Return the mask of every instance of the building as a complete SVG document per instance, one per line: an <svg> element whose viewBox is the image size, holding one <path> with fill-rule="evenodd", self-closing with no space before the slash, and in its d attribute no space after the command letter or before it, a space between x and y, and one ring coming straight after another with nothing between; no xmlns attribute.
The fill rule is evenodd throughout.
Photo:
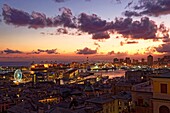
<svg viewBox="0 0 170 113"><path fill-rule="evenodd" d="M147 62L148 66L152 66L153 64L153 56L151 55L150 54L147 58Z"/></svg>
<svg viewBox="0 0 170 113"><path fill-rule="evenodd" d="M143 82L149 80L150 76L152 73L152 71L148 71L136 70L130 70L125 72L125 76L126 80L131 81L134 83L138 83Z"/></svg>
<svg viewBox="0 0 170 113"><path fill-rule="evenodd" d="M133 109L135 109L135 113L152 113L152 101L151 101L153 93L152 95L153 90L152 92L152 86L150 81L148 81L146 82L134 85L132 88L132 93L131 91L132 97Z"/></svg>
<svg viewBox="0 0 170 113"><path fill-rule="evenodd" d="M153 113L170 113L170 73L164 73L166 74L162 74L158 76L154 76L152 79L153 87L153 100L152 98L153 106Z"/></svg>
<svg viewBox="0 0 170 113"><path fill-rule="evenodd" d="M119 63L119 59L118 58L114 58L113 61L113 63Z"/></svg>
<svg viewBox="0 0 170 113"><path fill-rule="evenodd" d="M118 104L118 100L116 98L109 96L99 96L101 97L96 97L88 100L85 102L90 103L92 103L96 105L101 108L102 108L102 112L101 110L100 113L118 113L118 107L119 109Z"/></svg>
<svg viewBox="0 0 170 113"><path fill-rule="evenodd" d="M137 84L132 87L132 102L134 106L133 108L135 109L135 113L170 113L170 72L165 71L164 73L154 74L156 75L152 76L151 80L143 83ZM162 72L161 70L160 72Z"/></svg>
<svg viewBox="0 0 170 113"><path fill-rule="evenodd" d="M130 110L131 104L131 93L128 91L122 91L120 92L116 95L112 97L114 97L119 100L118 101L119 108L117 109L119 109L119 113L125 113L123 112L128 113L126 112L130 113L131 109Z"/></svg>
<svg viewBox="0 0 170 113"><path fill-rule="evenodd" d="M144 65L145 63L145 59L143 57L141 60L141 64Z"/></svg>
<svg viewBox="0 0 170 113"><path fill-rule="evenodd" d="M130 64L131 64L131 59L128 57L125 58L125 63Z"/></svg>

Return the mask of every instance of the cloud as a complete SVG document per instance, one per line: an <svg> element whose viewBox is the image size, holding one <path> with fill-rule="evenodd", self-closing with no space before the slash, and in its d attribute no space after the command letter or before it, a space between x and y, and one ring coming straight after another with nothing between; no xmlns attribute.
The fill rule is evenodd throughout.
<svg viewBox="0 0 170 113"><path fill-rule="evenodd" d="M32 52L26 54L40 54L42 52L36 51L33 50Z"/></svg>
<svg viewBox="0 0 170 113"><path fill-rule="evenodd" d="M106 54L108 55L113 55L115 57L123 57L128 56L128 52L119 52L111 51Z"/></svg>
<svg viewBox="0 0 170 113"><path fill-rule="evenodd" d="M45 14L37 12L34 11L30 14L21 10L16 9L4 4L3 9L3 17L6 23L8 24L12 24L18 26L26 26L29 28L33 28L35 29L47 27L58 27L56 35L61 34L76 35L80 35L84 33L88 33L88 34L92 35L92 39L97 40L108 39L111 37L109 36L112 32L112 34L121 34L123 38L134 39L145 39L143 40L151 39L156 40L160 39L160 36L157 36L157 32L164 35L161 37L165 42L169 41L169 33L168 35L169 30L162 24L158 27L155 22L151 20L147 17L143 17L139 20L132 20L134 19L128 17L136 12L125 12L125 15L130 15L126 18L115 18L113 21L109 22L105 20L100 18L99 16L95 14L91 14L91 15L85 13L81 13L78 17L75 17L70 9L68 8L63 7L58 10L62 13L52 18L46 16ZM75 33L68 33L69 28L73 29L72 28L76 30ZM56 33L50 33L50 35L54 35Z"/></svg>
<svg viewBox="0 0 170 113"><path fill-rule="evenodd" d="M169 42L170 41L169 34L169 28L167 28L163 23L161 24L160 25L158 29L158 36L163 39L163 42Z"/></svg>
<svg viewBox="0 0 170 113"><path fill-rule="evenodd" d="M40 53L44 53L44 52L48 54L59 54L57 51L57 49L53 49L49 50L48 49L46 50L39 49L36 51Z"/></svg>
<svg viewBox="0 0 170 113"><path fill-rule="evenodd" d="M0 22L2 22L2 17L1 19L2 15L0 15Z"/></svg>
<svg viewBox="0 0 170 113"><path fill-rule="evenodd" d="M54 0L55 2L60 3L67 1L69 0Z"/></svg>
<svg viewBox="0 0 170 113"><path fill-rule="evenodd" d="M45 32L40 32L40 34L45 35Z"/></svg>
<svg viewBox="0 0 170 113"><path fill-rule="evenodd" d="M108 32L98 32L92 35L92 39L97 40L105 39L109 39L110 38L110 34L109 36Z"/></svg>
<svg viewBox="0 0 170 113"><path fill-rule="evenodd" d="M0 54L3 54L5 52L1 51L0 50Z"/></svg>
<svg viewBox="0 0 170 113"><path fill-rule="evenodd" d="M6 4L4 4L2 10L3 8L3 12L2 14L6 24L12 24L18 26L28 26L28 28L33 28L38 29L36 28L53 27L62 26L66 27L75 28L77 27L75 20L75 18L72 14L71 10L67 8L63 8L65 7L59 9L61 13L61 15L59 15L53 18L48 17L47 18L45 14L33 11L32 14L30 14L21 10L20 10L13 8L12 8Z"/></svg>
<svg viewBox="0 0 170 113"><path fill-rule="evenodd" d="M127 41L126 44L137 44L139 42L135 41Z"/></svg>
<svg viewBox="0 0 170 113"><path fill-rule="evenodd" d="M144 49L144 51L145 49L144 54L154 54L152 53L156 52L156 48L154 46L150 46Z"/></svg>
<svg viewBox="0 0 170 113"><path fill-rule="evenodd" d="M29 28L33 28L37 29L38 28L51 27L53 23L52 20L53 22L52 18L46 18L46 15L45 14L33 11L31 15L31 19L29 23L27 24L29 24Z"/></svg>
<svg viewBox="0 0 170 113"><path fill-rule="evenodd" d="M157 52L164 53L170 53L170 43L165 43L167 44L163 44L158 47L155 48Z"/></svg>
<svg viewBox="0 0 170 113"><path fill-rule="evenodd" d="M59 54L57 51L57 49L46 49L48 50L37 49L37 51L33 50L32 52L25 52L18 50L14 50L10 49L6 48L8 49L2 50L1 49L0 54L28 54L26 55L31 54L39 54L43 53L52 54Z"/></svg>
<svg viewBox="0 0 170 113"><path fill-rule="evenodd" d="M140 15L144 15L155 16L165 15L170 14L170 1L168 0L139 0L137 5L134 6L133 9L139 12Z"/></svg>
<svg viewBox="0 0 170 113"><path fill-rule="evenodd" d="M108 30L107 25L107 24L106 20L99 19L101 18L99 17L95 14L89 15L85 13L81 13L79 16L78 21L80 25L79 24L79 28L81 31L89 33L89 34L101 32Z"/></svg>
<svg viewBox="0 0 170 113"><path fill-rule="evenodd" d="M68 34L68 30L65 28L58 28L57 30L57 34Z"/></svg>
<svg viewBox="0 0 170 113"><path fill-rule="evenodd" d="M95 44L98 48L102 47L98 44L100 43L94 42L94 46Z"/></svg>
<svg viewBox="0 0 170 113"><path fill-rule="evenodd" d="M122 13L124 14L123 15L127 16L128 17L137 16L137 17L142 15L135 11L126 11Z"/></svg>
<svg viewBox="0 0 170 113"><path fill-rule="evenodd" d="M22 54L23 52L22 51L9 49L8 48L5 50L1 51L1 53L10 54Z"/></svg>
<svg viewBox="0 0 170 113"><path fill-rule="evenodd" d="M30 23L31 19L30 15L28 13L21 10L16 9L12 8L6 4L4 4L2 10L3 8L3 10L2 14L6 23L8 24L12 23L12 24L21 26L26 25L28 25Z"/></svg>
<svg viewBox="0 0 170 113"><path fill-rule="evenodd" d="M110 51L109 53L108 51L108 55L114 55L116 53L114 51Z"/></svg>
<svg viewBox="0 0 170 113"><path fill-rule="evenodd" d="M121 40L120 45L123 46L124 44L123 40L122 42Z"/></svg>
<svg viewBox="0 0 170 113"><path fill-rule="evenodd" d="M93 54L97 54L97 50L93 50L87 47L83 48L85 49L78 49L76 52L76 54L82 54L86 55Z"/></svg>
<svg viewBox="0 0 170 113"><path fill-rule="evenodd" d="M58 11L62 12L62 14L57 16L57 17L54 18L54 25L58 25L59 24L60 25L61 24L65 27L73 28L77 28L76 19L76 18L77 17L73 16L72 11L68 8L63 7L58 9L60 10Z"/></svg>
<svg viewBox="0 0 170 113"><path fill-rule="evenodd" d="M128 52L117 52L116 55L117 57L121 57L129 55L128 54Z"/></svg>
<svg viewBox="0 0 170 113"><path fill-rule="evenodd" d="M124 18L126 19L121 18L117 18L113 26L114 30L118 32L118 33L123 35L124 37L134 39L152 39L156 38L157 26L154 21L150 20L148 17L144 17L139 21L134 21L130 18Z"/></svg>
<svg viewBox="0 0 170 113"><path fill-rule="evenodd" d="M58 3L62 3L70 0L52 0ZM86 0L84 1L90 2L92 0Z"/></svg>

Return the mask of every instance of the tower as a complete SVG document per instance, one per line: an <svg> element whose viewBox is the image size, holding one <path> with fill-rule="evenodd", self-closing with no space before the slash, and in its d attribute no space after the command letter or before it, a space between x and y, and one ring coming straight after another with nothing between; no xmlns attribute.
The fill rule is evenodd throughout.
<svg viewBox="0 0 170 113"><path fill-rule="evenodd" d="M153 64L153 56L151 55L150 54L147 58L147 62L148 66L152 66Z"/></svg>

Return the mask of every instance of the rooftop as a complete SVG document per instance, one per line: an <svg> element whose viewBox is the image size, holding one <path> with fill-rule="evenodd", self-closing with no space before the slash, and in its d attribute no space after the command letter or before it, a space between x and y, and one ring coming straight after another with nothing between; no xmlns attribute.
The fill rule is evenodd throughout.
<svg viewBox="0 0 170 113"><path fill-rule="evenodd" d="M163 73L153 76L153 78L170 78L170 72L165 72L167 73Z"/></svg>
<svg viewBox="0 0 170 113"><path fill-rule="evenodd" d="M110 102L116 99L112 98L113 97L105 97L99 96L101 97L93 98L85 101L93 103L102 104Z"/></svg>
<svg viewBox="0 0 170 113"><path fill-rule="evenodd" d="M148 82L141 83L133 86L132 89L134 91L147 92L153 92L153 89L151 84L150 81L146 81Z"/></svg>

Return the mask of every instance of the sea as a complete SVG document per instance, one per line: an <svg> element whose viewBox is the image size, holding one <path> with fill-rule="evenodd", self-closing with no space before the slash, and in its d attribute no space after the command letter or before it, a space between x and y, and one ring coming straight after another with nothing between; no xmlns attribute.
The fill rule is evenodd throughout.
<svg viewBox="0 0 170 113"><path fill-rule="evenodd" d="M14 61L12 62L0 62L0 66L7 67L13 67L11 66L15 67L16 65L16 67L23 66L27 67L30 66L31 62L27 62L19 61Z"/></svg>
<svg viewBox="0 0 170 113"><path fill-rule="evenodd" d="M103 76L108 76L110 78L120 77L124 76L126 71L125 70L121 70L117 69L118 70L113 70L103 71L105 70L96 72L95 73L100 75L101 73L102 75ZM29 67L30 66L32 62L25 62L21 61L23 62L20 61L18 62L0 62L0 66L5 67L22 67L20 66Z"/></svg>

